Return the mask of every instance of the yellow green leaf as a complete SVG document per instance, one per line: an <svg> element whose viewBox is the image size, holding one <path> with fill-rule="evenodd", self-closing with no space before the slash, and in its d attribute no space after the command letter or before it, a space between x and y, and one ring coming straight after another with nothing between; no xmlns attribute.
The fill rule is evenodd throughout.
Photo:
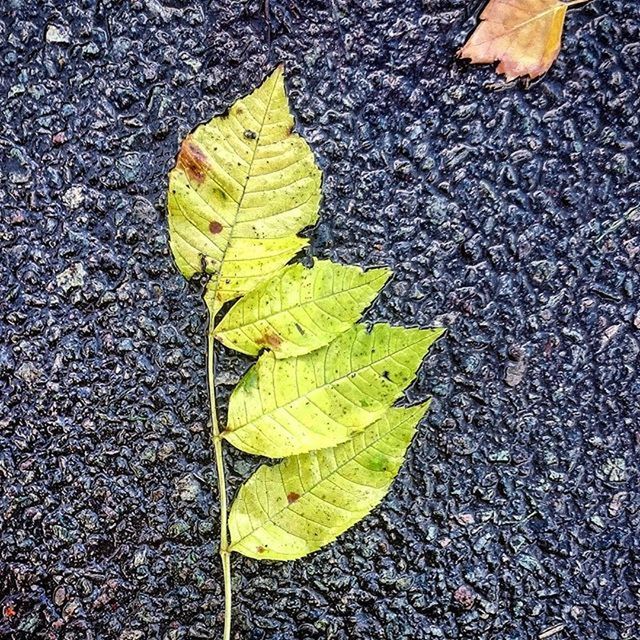
<svg viewBox="0 0 640 640"><path fill-rule="evenodd" d="M328 544L371 511L384 498L401 465L418 423L427 411L428 403L410 408L390 408L380 419L350 440L333 448L320 450L289 458L273 466L263 465L241 488L231 510L229 521L231 537L231 550L256 559L290 560L302 557Z"/></svg>
<svg viewBox="0 0 640 640"><path fill-rule="evenodd" d="M316 260L310 270L299 264L287 267L246 295L232 307L219 324L215 331L217 338L225 345L250 355L256 355L265 348L270 349L279 358L301 355L326 345L338 335L351 328L367 306L371 303L391 275L388 269L375 269L364 271L358 267L338 264L328 261Z"/></svg>
<svg viewBox="0 0 640 640"><path fill-rule="evenodd" d="M326 346L305 355L278 360L272 352L265 352L243 378L230 397L227 427L222 436L233 445L250 453L277 458L333 446L347 440L381 417L414 378L416 371L429 348L444 331L438 328L428 329L393 327L386 324L376 324L369 333L364 325L356 325Z"/></svg>
<svg viewBox="0 0 640 640"><path fill-rule="evenodd" d="M214 316L224 303L239 297L276 272L308 242L296 234L316 221L319 207L321 175L308 144L293 130L294 124L284 87L282 67L278 67L257 90L235 103L226 115L219 116L198 127L184 140L174 168L170 173L168 203L171 250L178 267L187 278L204 271L211 276L207 286L206 301Z"/></svg>

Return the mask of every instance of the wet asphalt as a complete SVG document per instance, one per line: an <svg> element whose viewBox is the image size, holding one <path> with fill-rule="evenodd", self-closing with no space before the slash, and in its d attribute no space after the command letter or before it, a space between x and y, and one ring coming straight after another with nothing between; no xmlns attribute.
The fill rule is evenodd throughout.
<svg viewBox="0 0 640 640"><path fill-rule="evenodd" d="M231 1L3 0L0 12L0 637L19 640L174 640L221 637L221 571L216 554L217 510L208 440L204 347L206 320L198 283L184 283L168 252L165 204L166 178L184 134L254 88L277 63L284 60L293 109L324 171L324 205L307 254L365 266L389 265L396 274L366 319L449 327L449 332L425 365L407 399L436 399L385 504L333 545L304 560L279 565L234 557L235 640L538 640L635 640L640 637L640 497L638 491L640 439L640 213L639 115L640 11L636 3L600 0L569 13L561 55L547 77L531 86L505 86L489 67L472 67L454 59L481 6L458 0ZM250 361L220 348L221 404ZM228 449L229 482L234 491L260 461Z"/></svg>

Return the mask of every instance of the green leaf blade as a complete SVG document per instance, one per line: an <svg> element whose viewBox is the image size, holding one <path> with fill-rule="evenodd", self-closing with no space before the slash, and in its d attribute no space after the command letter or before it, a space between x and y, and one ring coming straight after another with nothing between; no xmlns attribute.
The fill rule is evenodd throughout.
<svg viewBox="0 0 640 640"><path fill-rule="evenodd" d="M386 495L401 465L416 428L430 406L428 402L420 406L404 409L390 408L380 419L350 440L331 449L316 451L289 458L273 466L263 465L241 488L231 510L229 521L231 537L231 550L256 559L290 560L302 557L323 547L360 520L374 508Z"/></svg>
<svg viewBox="0 0 640 640"><path fill-rule="evenodd" d="M265 348L269 348L279 358L302 355L326 345L338 335L350 329L378 294L391 275L388 269L373 269L366 271L354 266L336 264L329 261L316 260L310 270L299 264L287 267L246 295L231 308L216 328L216 336L224 345L250 355L257 355Z"/></svg>
<svg viewBox="0 0 640 640"><path fill-rule="evenodd" d="M206 296L208 306L215 312L226 302L244 294L285 265L308 241L297 236L302 229L315 223L318 215L321 175L308 144L295 132L283 81L282 67L278 67L257 90L235 103L226 115L215 117L209 122L196 128L183 142L176 164L169 177L168 207L169 211L170 245L176 264L187 279L203 271L211 275Z"/></svg>
<svg viewBox="0 0 640 640"><path fill-rule="evenodd" d="M368 332L364 325L356 325L326 346L305 355L279 360L270 352L264 353L236 387L230 399L227 427L222 435L231 444L249 453L278 458L334 446L349 439L382 416L414 378L417 370L430 347L443 333L443 329L416 329L377 324Z"/></svg>

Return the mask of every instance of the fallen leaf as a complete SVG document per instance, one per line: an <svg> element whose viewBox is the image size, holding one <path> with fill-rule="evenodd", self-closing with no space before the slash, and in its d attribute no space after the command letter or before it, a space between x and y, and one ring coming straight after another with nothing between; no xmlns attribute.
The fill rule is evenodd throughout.
<svg viewBox="0 0 640 640"><path fill-rule="evenodd" d="M336 337L351 328L377 295L391 275L387 269L374 269L366 271L354 266L337 264L330 261L316 260L312 268L306 268L300 263L285 268L247 294L233 306L215 329L216 338L227 346L250 355L258 355L263 348L271 349L277 358L303 355L328 344Z"/></svg>
<svg viewBox="0 0 640 640"><path fill-rule="evenodd" d="M378 323L369 328L358 323L325 346L300 356L280 359L271 351L265 352L247 373L233 392L229 401L227 426L222 436L226 441L245 452L272 458L280 458L334 446L347 441L380 418L401 395L415 377L417 370L430 347L444 333L442 328L422 329L401 327Z"/></svg>
<svg viewBox="0 0 640 640"><path fill-rule="evenodd" d="M323 547L360 520L382 501L398 472L417 425L428 409L429 402L410 408L390 408L376 421L347 442L333 448L318 450L288 458L273 466L263 465L241 488L231 510L229 522L232 543L231 550L255 559L286 560L297 559Z"/></svg>
<svg viewBox="0 0 640 640"><path fill-rule="evenodd" d="M280 65L254 92L233 104L228 112L198 127L183 140L175 167L170 172L168 197L170 245L177 266L187 279L202 271L210 275L204 300L215 316L224 303L240 297L277 272L308 243L308 239L298 236L299 232L315 223L319 212L321 174L309 145L294 129L294 122L284 85L283 69Z"/></svg>
<svg viewBox="0 0 640 640"><path fill-rule="evenodd" d="M298 558L323 547L364 517L385 497L404 459L405 452L430 403L407 408L392 407L413 380L430 346L442 335L444 329L356 323L391 275L387 269L367 269L317 259L310 268L299 264L285 266L310 240L298 234L318 221L322 175L309 144L295 132L281 65L253 93L235 102L228 111L186 135L169 178L168 207L170 246L177 267L188 280L198 274L200 284L206 278L204 299L210 315L207 331L207 368L210 425L219 492L220 542L225 604L222 638L231 639L231 552L237 552L252 558L282 560ZM229 400L227 423L222 431L216 404L216 386L236 382L228 372L216 373L215 338L228 347L259 358L238 383ZM261 466L239 491L229 513L222 446L227 442L246 452L284 460L278 464ZM199 475L181 479L175 490L182 501L193 502L199 495ZM236 302L218 324L214 323L225 304ZM108 593L100 604L115 606Z"/></svg>
<svg viewBox="0 0 640 640"><path fill-rule="evenodd" d="M558 56L561 45L561 39L567 8L578 4L582 4L589 0L573 0L569 2L558 0L490 0L480 17L481 22L466 43L458 52L458 57L469 59L475 64L499 62L496 71L504 74L509 81L519 77L528 76L532 79L539 77L549 69Z"/></svg>

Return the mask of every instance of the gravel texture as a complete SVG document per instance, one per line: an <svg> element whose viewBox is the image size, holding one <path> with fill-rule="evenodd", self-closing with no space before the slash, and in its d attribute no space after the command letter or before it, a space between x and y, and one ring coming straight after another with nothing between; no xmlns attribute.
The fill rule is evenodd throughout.
<svg viewBox="0 0 640 640"><path fill-rule="evenodd" d="M407 463L384 506L329 548L293 564L270 564L234 557L236 640L639 639L639 577L640 328L640 215L630 209L640 202L639 122L640 14L638 3L600 0L569 13L563 51L548 76L531 87L505 86L488 67L472 67L453 59L481 7L461 0L259 1L205 0L3 0L0 4L0 220L0 636L4 638L166 640L221 637L221 571L216 554L217 510L208 442L204 344L205 319L198 283L185 284L169 258L165 212L166 177L183 135L256 85L282 59L299 125L325 168L323 218L313 233L312 255L365 265L390 265L397 274L368 318L445 325L450 329L409 394L412 401L434 393L434 408L413 444ZM226 396L249 361L221 350L221 391ZM229 482L236 489L258 461L229 450Z"/></svg>

